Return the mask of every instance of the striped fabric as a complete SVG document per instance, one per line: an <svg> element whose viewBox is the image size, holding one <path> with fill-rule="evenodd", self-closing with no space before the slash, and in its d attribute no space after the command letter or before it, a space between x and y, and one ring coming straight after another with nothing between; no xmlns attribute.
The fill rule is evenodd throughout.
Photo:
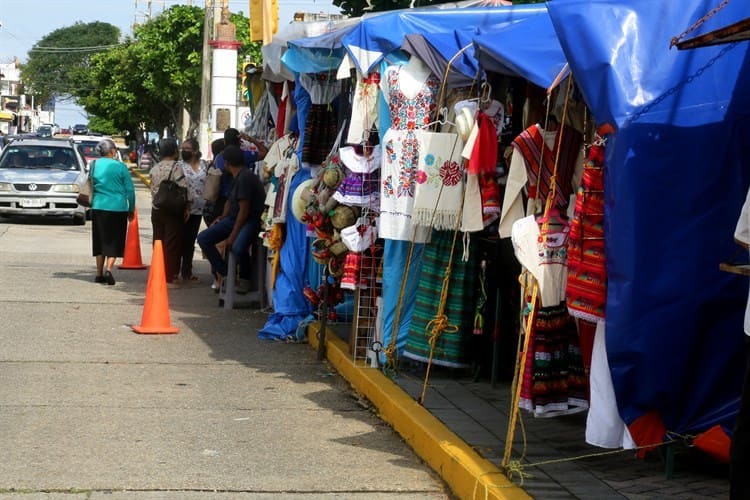
<svg viewBox="0 0 750 500"><path fill-rule="evenodd" d="M462 262L462 239L459 235L456 241L449 285L449 292L444 310L449 324L459 327L457 332L445 331L439 338L433 356L433 364L449 367L465 367L465 344L473 329L473 298L477 259L475 249L478 245L470 245L471 253L468 262ZM438 310L443 282L453 239L453 231L433 231L431 242L425 245L422 267L416 301L406 345L404 356L417 361L428 362L430 355L429 334L428 323L434 319Z"/></svg>
<svg viewBox="0 0 750 500"><path fill-rule="evenodd" d="M518 135L512 143L513 147L520 152L525 161L529 180L529 196L545 201L550 190L550 183L554 168L559 137L555 137L555 147L551 150L545 145L543 131L539 125L532 125ZM582 135L571 127L563 127L560 145L560 153L556 176L556 189L555 204L564 214L567 209L572 192L571 181L576 167L575 163L578 157L582 143Z"/></svg>

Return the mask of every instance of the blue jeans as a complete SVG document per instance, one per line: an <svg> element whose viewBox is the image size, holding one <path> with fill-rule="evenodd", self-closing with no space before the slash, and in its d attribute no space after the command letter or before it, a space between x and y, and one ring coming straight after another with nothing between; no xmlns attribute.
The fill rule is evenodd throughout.
<svg viewBox="0 0 750 500"><path fill-rule="evenodd" d="M222 276L227 276L227 263L216 248L216 244L226 239L232 232L236 218L228 217L220 220L216 223L199 233L197 240L199 245L210 263L213 270ZM259 232L259 224L255 221L248 221L241 229L230 250L236 257L239 267L239 279L250 279L251 273L251 262L249 251L251 245L257 237Z"/></svg>

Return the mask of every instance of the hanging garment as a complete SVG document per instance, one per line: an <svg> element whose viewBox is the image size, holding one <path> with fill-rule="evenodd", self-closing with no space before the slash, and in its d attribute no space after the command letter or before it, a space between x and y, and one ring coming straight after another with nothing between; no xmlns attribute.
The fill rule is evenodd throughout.
<svg viewBox="0 0 750 500"><path fill-rule="evenodd" d="M594 342L590 374L590 409L587 416L585 439L591 445L607 448L620 448L631 449L636 446L625 423L620 416L615 395L606 349L606 330L604 320L597 323Z"/></svg>
<svg viewBox="0 0 750 500"><path fill-rule="evenodd" d="M462 260L462 237L456 239L452 260L448 294L444 310L449 324L454 328L442 332L435 345L432 362L437 365L449 367L466 367L465 343L473 328L473 297L477 263L476 252L477 245L470 245L471 253L467 262ZM425 245L423 261L411 324L403 355L408 358L428 363L430 356L431 321L434 320L440 303L443 283L450 258L454 235L454 231L434 231L430 243Z"/></svg>
<svg viewBox="0 0 750 500"><path fill-rule="evenodd" d="M353 97L350 125L347 136L347 143L358 144L362 143L367 140L372 129L378 117L377 108L377 100L379 91L380 75L378 72L372 72L366 78L359 77Z"/></svg>
<svg viewBox="0 0 750 500"><path fill-rule="evenodd" d="M584 165L582 181L577 195L574 216L571 223L568 248L568 275L566 289L566 300L571 315L590 321L597 321L605 317L606 295L606 264L604 230L604 175L603 168L604 146L594 145L590 150Z"/></svg>
<svg viewBox="0 0 750 500"><path fill-rule="evenodd" d="M532 412L535 417L550 417L580 412L588 409L588 387L580 352L575 324L564 303L551 307L542 307L537 310L530 337L524 361L525 365L519 407Z"/></svg>
<svg viewBox="0 0 750 500"><path fill-rule="evenodd" d="M326 73L319 73L315 74L300 74L300 82L302 86L308 93L312 102L305 121L305 132L302 153L302 162L311 165L320 165L329 153L338 133L337 117L332 102L341 92L341 82L335 79L335 75Z"/></svg>
<svg viewBox="0 0 750 500"><path fill-rule="evenodd" d="M436 77L423 69L416 58L412 58L408 65L386 68L383 86L391 118L391 127L385 134L382 141L383 157L381 176L381 221L379 227L380 237L388 239L401 240L424 242L429 238L429 228L423 228L414 235L412 219L416 181L417 164L419 156L419 145L415 130L429 123L436 106L435 100L439 82Z"/></svg>
<svg viewBox="0 0 750 500"><path fill-rule="evenodd" d="M347 169L346 176L337 189L333 196L338 202L346 205L372 208L377 209L379 205L379 170L381 162L381 148L374 148L369 156L358 155L353 147L347 146L339 150L340 159Z"/></svg>
<svg viewBox="0 0 750 500"><path fill-rule="evenodd" d="M534 276L538 284L542 307L549 307L556 306L564 300L567 269L566 265L568 226L561 227L549 226L546 235L542 237L539 224L533 214L517 221L513 224L512 241L515 254L518 261L524 267Z"/></svg>
<svg viewBox="0 0 750 500"><path fill-rule="evenodd" d="M286 219L290 182L295 173L299 170L299 161L296 153L297 141L297 134L287 134L272 144L263 160L265 169L272 171L273 175L265 203L271 208L271 222L276 223L285 223Z"/></svg>
<svg viewBox="0 0 750 500"><path fill-rule="evenodd" d="M419 151L412 223L440 230L452 230L456 229L464 192L463 171L461 155L463 144L458 134L429 132L419 129L416 133Z"/></svg>
<svg viewBox="0 0 750 500"><path fill-rule="evenodd" d="M546 132L538 125L532 125L519 135L512 143L513 149L500 218L499 233L501 237L509 237L513 223L526 215L540 212L545 203L557 155L558 131ZM559 158L556 174L556 195L554 204L563 214L567 211L573 186L579 186L582 163L579 159L581 153L582 135L570 127L563 127ZM523 207L523 190L528 187L528 199L527 208Z"/></svg>

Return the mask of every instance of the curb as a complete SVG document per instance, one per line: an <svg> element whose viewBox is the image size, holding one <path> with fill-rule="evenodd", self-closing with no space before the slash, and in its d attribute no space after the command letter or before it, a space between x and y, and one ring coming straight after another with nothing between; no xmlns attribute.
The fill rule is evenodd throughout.
<svg viewBox="0 0 750 500"><path fill-rule="evenodd" d="M130 171L130 172L140 179L147 187L150 187L150 180L147 176L142 173L134 166L130 166L128 167Z"/></svg>
<svg viewBox="0 0 750 500"><path fill-rule="evenodd" d="M523 489L511 482L499 468L482 457L427 410L377 369L367 367L364 363L355 363L350 357L348 345L331 330L326 328L326 358L345 379L377 408L379 416L401 435L412 448L449 486L456 495L463 499L531 499ZM317 350L320 323L311 323L307 331L310 345Z"/></svg>

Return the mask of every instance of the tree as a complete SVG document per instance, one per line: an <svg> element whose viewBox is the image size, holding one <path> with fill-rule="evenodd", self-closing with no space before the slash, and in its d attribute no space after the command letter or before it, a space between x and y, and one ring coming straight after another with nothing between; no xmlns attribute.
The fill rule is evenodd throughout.
<svg viewBox="0 0 750 500"><path fill-rule="evenodd" d="M95 54L108 50L118 43L120 35L119 29L111 24L100 22L84 23L78 22L71 26L58 29L48 34L33 46L29 54L28 62L21 67L21 76L26 85L26 91L34 96L37 103L44 104L48 102L54 97L63 98L77 94L80 85L79 74L88 70L91 59Z"/></svg>
<svg viewBox="0 0 750 500"><path fill-rule="evenodd" d="M90 69L86 74L79 74L81 91L77 95L88 113L108 120L119 129L134 132L144 126L148 130L169 130L177 136L187 135L197 126L200 113L200 96L203 26L203 8L174 5L159 16L137 28L132 39L128 39L123 44L93 58ZM260 44L249 42L249 22L241 13L231 16L237 27L237 38L244 43L239 52L241 61L246 54L260 61ZM188 111L191 123L187 131L176 131L183 108Z"/></svg>

